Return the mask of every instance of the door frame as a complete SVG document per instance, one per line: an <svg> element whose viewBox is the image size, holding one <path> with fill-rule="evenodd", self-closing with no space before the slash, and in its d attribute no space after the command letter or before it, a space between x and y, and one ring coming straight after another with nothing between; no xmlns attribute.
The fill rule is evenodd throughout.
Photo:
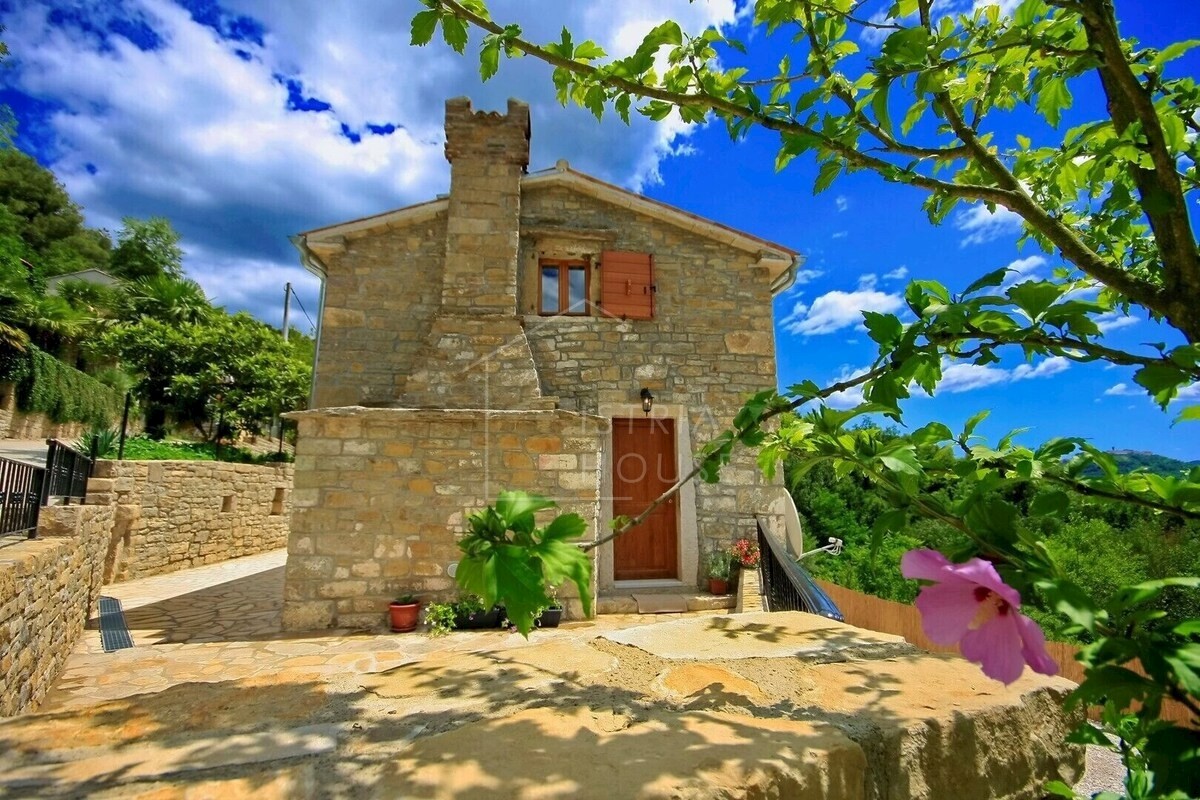
<svg viewBox="0 0 1200 800"><path fill-rule="evenodd" d="M678 587L698 587L699 551L695 482L690 480L678 493L676 529L678 538L677 547L678 560L677 569L678 579L614 581L614 558L612 541L598 548L597 584L600 591L623 588ZM600 532L610 532L613 516L613 480L614 446L611 420L619 418L642 418L646 417L640 403L622 404L599 404L598 415L610 421L605 437L601 468ZM687 408L681 405L656 402L649 417L674 420L676 474L681 477L691 470L692 443Z"/></svg>

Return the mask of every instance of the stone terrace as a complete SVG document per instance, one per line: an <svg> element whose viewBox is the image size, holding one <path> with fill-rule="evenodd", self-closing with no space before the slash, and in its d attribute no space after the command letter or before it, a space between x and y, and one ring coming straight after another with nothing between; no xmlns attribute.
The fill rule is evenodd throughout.
<svg viewBox="0 0 1200 800"><path fill-rule="evenodd" d="M335 631L290 636L277 633L283 557L279 552L107 587L123 601L136 647L105 655L90 630L50 698L38 712L0 722L0 796L181 798L366 797L746 797L767 794L839 798L1036 797L1036 783L1054 775L1070 780L1079 773L1081 753L1059 751L1067 722L1057 708L1068 682L1028 676L1007 689L984 679L976 668L950 656L925 654L895 639L801 614L675 615L648 627L644 617L614 616L535 633L529 641L501 631L462 633L435 640L419 635L356 635Z"/></svg>

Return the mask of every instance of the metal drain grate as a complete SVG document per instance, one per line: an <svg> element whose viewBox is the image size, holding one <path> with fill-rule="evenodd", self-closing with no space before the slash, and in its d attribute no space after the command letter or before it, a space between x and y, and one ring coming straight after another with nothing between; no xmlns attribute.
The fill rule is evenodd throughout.
<svg viewBox="0 0 1200 800"><path fill-rule="evenodd" d="M119 600L111 597L101 597L98 604L99 610L99 625L102 645L104 652L113 652L120 649L130 648L134 646Z"/></svg>

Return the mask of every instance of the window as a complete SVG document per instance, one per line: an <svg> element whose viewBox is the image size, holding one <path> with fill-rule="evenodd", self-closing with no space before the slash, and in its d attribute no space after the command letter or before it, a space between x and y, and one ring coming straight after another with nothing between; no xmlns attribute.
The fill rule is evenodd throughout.
<svg viewBox="0 0 1200 800"><path fill-rule="evenodd" d="M543 315L589 315L589 271L586 263L582 262L542 260L539 265L540 271L540 288L539 313Z"/></svg>

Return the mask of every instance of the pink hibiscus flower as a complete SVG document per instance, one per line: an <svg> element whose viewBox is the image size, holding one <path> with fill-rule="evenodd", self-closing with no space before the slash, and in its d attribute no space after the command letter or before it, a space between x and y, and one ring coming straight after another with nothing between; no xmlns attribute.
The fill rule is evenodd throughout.
<svg viewBox="0 0 1200 800"><path fill-rule="evenodd" d="M906 552L901 561L901 571L906 578L933 581L932 585L922 588L915 603L921 613L923 630L930 640L941 646L959 644L962 655L970 661L980 664L985 675L1009 685L1019 677L1027 663L1037 673L1052 675L1057 674L1057 665L1046 651L1044 634L1033 621L1019 613L1020 595L1016 590L1004 583L991 563L977 557L961 564L952 563L939 552L927 548Z"/></svg>

